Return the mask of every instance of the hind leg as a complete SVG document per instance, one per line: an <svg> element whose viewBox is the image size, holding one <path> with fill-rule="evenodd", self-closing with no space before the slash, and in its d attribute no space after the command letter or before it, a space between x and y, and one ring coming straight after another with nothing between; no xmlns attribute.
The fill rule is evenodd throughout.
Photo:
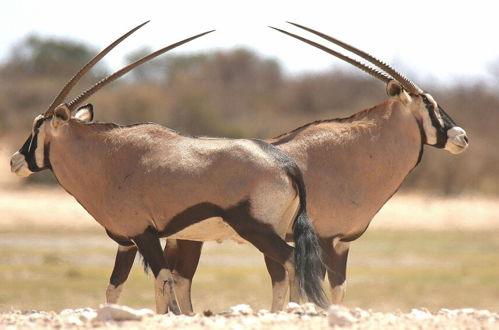
<svg viewBox="0 0 499 330"><path fill-rule="evenodd" d="M265 255L265 260L272 280L273 290L273 297L271 311L275 312L283 309L288 288L288 284L287 275L290 278L295 278L294 259L293 247L289 246L276 232L272 226L256 219L251 215L249 202L239 204L236 208L227 211L225 219L230 226L243 238L247 240Z"/></svg>
<svg viewBox="0 0 499 330"><path fill-rule="evenodd" d="M168 306L173 306L172 302L174 298L173 287L173 279L170 271L167 266L166 260L157 234L152 229L148 229L142 234L137 236L132 239L138 248L144 259L149 265L155 277L155 289L156 311L159 314L163 314L168 312ZM177 314L178 310L172 311Z"/></svg>
<svg viewBox="0 0 499 330"><path fill-rule="evenodd" d="M120 295L122 291L124 283L127 279L134 261L136 255L137 249L136 245L127 246L119 245L115 260L115 262L111 277L110 278L110 282L106 291L106 299L107 303L117 303Z"/></svg>
<svg viewBox="0 0 499 330"><path fill-rule="evenodd" d="M164 251L172 273L175 284L174 289L177 303L183 314L192 314L193 310L191 298L191 290L192 280L198 265L203 242L182 240L167 239Z"/></svg>
<svg viewBox="0 0 499 330"><path fill-rule="evenodd" d="M272 284L272 295L273 299L272 302L271 311L273 312L281 310L284 306L286 301L286 296L288 289L288 278L286 270L281 264L266 256L265 257L265 263L268 271L271 278Z"/></svg>

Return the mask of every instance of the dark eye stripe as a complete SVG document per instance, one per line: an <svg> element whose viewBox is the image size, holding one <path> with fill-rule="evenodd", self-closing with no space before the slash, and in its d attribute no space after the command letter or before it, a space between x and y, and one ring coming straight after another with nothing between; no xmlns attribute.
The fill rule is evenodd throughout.
<svg viewBox="0 0 499 330"><path fill-rule="evenodd" d="M23 154L28 165L29 170L33 172L41 171L43 168L38 167L36 163L36 157L35 152L38 146L38 132L45 119L46 118L40 118L35 124L33 128L33 132L28 138L22 147L19 151L22 155Z"/></svg>

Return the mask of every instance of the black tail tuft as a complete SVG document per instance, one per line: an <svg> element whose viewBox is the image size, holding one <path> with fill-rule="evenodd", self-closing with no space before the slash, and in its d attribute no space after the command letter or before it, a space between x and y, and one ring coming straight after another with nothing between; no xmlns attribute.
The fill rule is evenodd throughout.
<svg viewBox="0 0 499 330"><path fill-rule="evenodd" d="M305 294L308 299L322 308L327 308L329 303L322 285L323 274L322 270L324 266L321 258L323 251L319 244L318 238L306 212L306 191L302 173L297 165L292 158L288 156L285 152L259 140L252 140L263 149L270 153L281 165L289 176L298 192L300 203L299 211L293 225L293 237L295 244L294 256L295 268L295 272L301 292Z"/></svg>
<svg viewBox="0 0 499 330"><path fill-rule="evenodd" d="M300 286L300 290L305 294L308 299L322 308L326 308L330 305L322 286L323 278L323 269L324 265L322 256L323 252L316 233L306 212L306 193L305 186L301 172L295 164L296 167L290 169L289 174L293 179L298 190L300 201L300 208L293 226L293 239L295 243L294 257L297 280Z"/></svg>
<svg viewBox="0 0 499 330"><path fill-rule="evenodd" d="M300 210L293 227L293 233L295 245L295 270L297 278L301 291L304 292L307 298L314 303L323 308L327 308L329 303L322 285L323 274L322 269L323 265L322 258L322 250L319 245L318 239L316 234L305 211Z"/></svg>
<svg viewBox="0 0 499 330"><path fill-rule="evenodd" d="M149 270L149 265L148 263L141 253L139 251L140 258L143 265L143 266L144 271L147 275Z"/></svg>

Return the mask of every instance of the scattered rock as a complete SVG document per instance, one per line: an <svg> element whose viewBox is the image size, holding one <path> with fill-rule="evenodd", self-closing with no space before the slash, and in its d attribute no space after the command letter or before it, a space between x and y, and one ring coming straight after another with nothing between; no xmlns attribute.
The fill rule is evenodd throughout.
<svg viewBox="0 0 499 330"><path fill-rule="evenodd" d="M249 305L245 304L241 304L234 306L230 307L229 312L230 315L251 315L253 314L253 310Z"/></svg>
<svg viewBox="0 0 499 330"><path fill-rule="evenodd" d="M203 312L203 316L208 317L212 316L215 314L210 310L204 310Z"/></svg>
<svg viewBox="0 0 499 330"><path fill-rule="evenodd" d="M426 320L432 318L433 316L428 310L418 309L412 309L410 313L408 315L409 318L420 321L422 320Z"/></svg>
<svg viewBox="0 0 499 330"><path fill-rule="evenodd" d="M284 310L288 313L303 314L303 310L302 306L297 303L293 302L289 302Z"/></svg>
<svg viewBox="0 0 499 330"><path fill-rule="evenodd" d="M319 312L316 305L312 303L306 303L301 306L304 313L304 314L309 315L319 315Z"/></svg>
<svg viewBox="0 0 499 330"><path fill-rule="evenodd" d="M356 320L356 318L351 314L350 310L345 307L338 305L331 305L328 310L328 319L330 326L335 326L346 327L352 325Z"/></svg>
<svg viewBox="0 0 499 330"><path fill-rule="evenodd" d="M154 312L148 309L144 309L136 310L129 307L115 304L104 304L99 306L95 320L104 322L107 321L120 321L141 320L145 316L151 316L155 314Z"/></svg>
<svg viewBox="0 0 499 330"><path fill-rule="evenodd" d="M462 309L455 310L445 309L433 313L423 308L414 309L407 313L398 311L391 313L375 312L358 308L351 309L336 305L330 306L326 315L320 309L306 305L290 304L284 312L272 313L262 309L256 313L247 305L238 305L223 313L214 313L209 317L199 314L191 316L167 314L163 315L154 314L151 310L135 310L129 307L114 305L103 305L97 310L89 308L64 310L59 313L52 312L34 311L23 312L14 310L6 312L0 312L0 329L102 329L109 330L132 329L165 329L172 328L201 330L218 329L235 329L242 330L249 329L290 330L379 329L395 330L402 329L499 329L499 314L488 310Z"/></svg>

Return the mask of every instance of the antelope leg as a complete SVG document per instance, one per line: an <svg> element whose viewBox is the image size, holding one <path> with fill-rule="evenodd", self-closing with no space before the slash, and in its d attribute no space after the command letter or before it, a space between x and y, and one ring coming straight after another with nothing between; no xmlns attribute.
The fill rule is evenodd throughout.
<svg viewBox="0 0 499 330"><path fill-rule="evenodd" d="M168 306L174 306L173 301L174 297L173 284L174 283L170 269L168 269L166 259L157 234L152 229L148 229L143 233L133 238L133 240L137 246L145 261L150 267L155 277L156 312L159 314L164 314L168 312ZM176 309L171 311L176 314L182 312Z"/></svg>
<svg viewBox="0 0 499 330"><path fill-rule="evenodd" d="M124 283L127 279L134 261L136 255L137 249L136 245L127 246L119 245L118 248L115 259L114 267L111 275L108 287L106 291L106 299L107 303L117 303L123 288Z"/></svg>
<svg viewBox="0 0 499 330"><path fill-rule="evenodd" d="M203 242L171 239L167 239L164 251L173 276L175 284L174 288L177 304L183 314L192 314L193 310L191 296L191 290L192 280L198 265Z"/></svg>

